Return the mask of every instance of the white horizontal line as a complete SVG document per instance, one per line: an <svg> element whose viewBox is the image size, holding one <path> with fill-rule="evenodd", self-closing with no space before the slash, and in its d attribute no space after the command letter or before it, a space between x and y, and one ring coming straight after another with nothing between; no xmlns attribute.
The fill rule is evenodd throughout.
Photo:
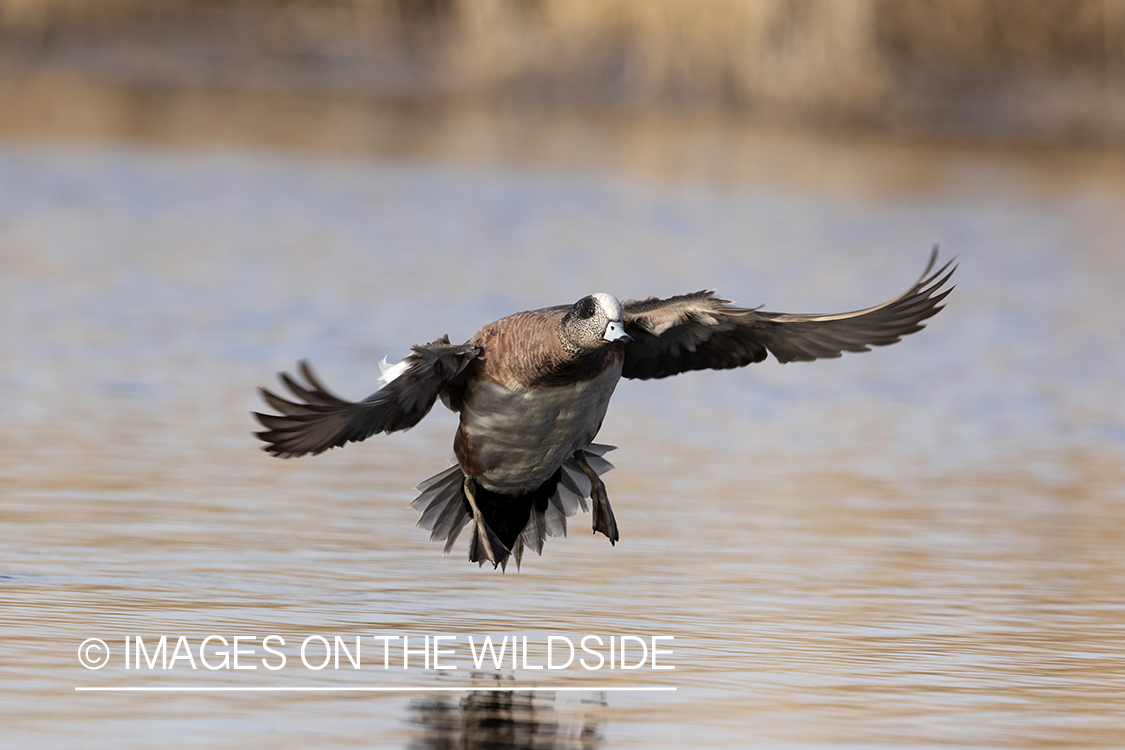
<svg viewBox="0 0 1125 750"><path fill-rule="evenodd" d="M424 687L410 686L406 687L342 686L261 686L257 687L241 686L94 686L92 687L75 687L74 691L161 692L265 692L271 691L282 692L346 692L350 691L377 692L524 692L543 691L638 692L677 691L677 686L597 686L581 687L531 686L501 687Z"/></svg>

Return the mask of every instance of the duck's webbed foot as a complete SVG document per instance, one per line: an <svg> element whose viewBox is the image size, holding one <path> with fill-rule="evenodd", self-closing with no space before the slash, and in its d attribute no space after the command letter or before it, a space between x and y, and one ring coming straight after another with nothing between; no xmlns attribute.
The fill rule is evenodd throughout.
<svg viewBox="0 0 1125 750"><path fill-rule="evenodd" d="M482 565L486 561L492 563L496 567L506 561L511 552L508 548L490 529L477 503L475 494L476 488L475 481L470 477L466 476L463 483L463 492L472 512L472 530L469 549L469 558L471 562L477 562Z"/></svg>
<svg viewBox="0 0 1125 750"><path fill-rule="evenodd" d="M594 533L602 532L610 541L614 546L619 539L618 529L604 484L596 472L591 467L580 450L574 455L578 464L591 483L591 498L593 502L592 516Z"/></svg>

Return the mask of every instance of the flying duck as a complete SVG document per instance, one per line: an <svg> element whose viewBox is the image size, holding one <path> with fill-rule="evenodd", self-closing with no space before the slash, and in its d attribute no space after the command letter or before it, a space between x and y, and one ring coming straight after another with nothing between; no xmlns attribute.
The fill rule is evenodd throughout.
<svg viewBox="0 0 1125 750"><path fill-rule="evenodd" d="M259 394L280 415L255 413L265 430L256 433L269 453L284 458L310 454L415 426L439 399L461 417L454 439L455 465L416 486L421 493L411 505L422 514L418 523L449 552L464 527L471 523L469 561L505 567L510 556L519 565L526 547L541 555L546 536L565 536L567 518L593 505L592 526L615 544L620 536L601 475L613 467L603 456L614 447L594 443L618 380L662 378L692 370L737 368L764 360L769 352L781 363L840 357L843 351L860 352L896 342L924 327L921 322L936 314L952 288L943 289L955 269L948 262L935 272L936 245L924 273L906 293L881 305L841 314L785 314L738 307L708 291L622 303L605 292L584 297L575 303L518 313L486 325L464 344L452 344L447 336L417 347L397 365L381 364L383 387L362 401L352 402L337 397L321 384L306 361L298 363L303 382L284 373L278 375L293 396L285 399L262 387Z"/></svg>

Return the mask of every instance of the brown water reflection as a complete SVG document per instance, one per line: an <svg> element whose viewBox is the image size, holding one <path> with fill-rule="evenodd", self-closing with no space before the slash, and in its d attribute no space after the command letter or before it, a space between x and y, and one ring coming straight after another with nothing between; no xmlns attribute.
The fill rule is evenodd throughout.
<svg viewBox="0 0 1125 750"><path fill-rule="evenodd" d="M554 696L522 692L498 691L482 691L455 698L441 696L413 701L410 706L412 722L423 728L423 734L409 744L410 748L420 750L442 750L446 748L493 748L511 750L592 750L601 746L597 721L582 713L583 703L556 704ZM587 705L605 706L604 696Z"/></svg>
<svg viewBox="0 0 1125 750"><path fill-rule="evenodd" d="M19 747L197 745L437 746L473 742L485 728L511 741L649 747L772 745L1116 747L1125 733L1125 554L1122 254L1124 188L1110 172L1085 161L868 145L869 160L833 144L776 139L760 154L767 164L801 164L811 152L831 155L822 181L750 170L736 180L691 178L686 188L607 166L588 174L539 162L517 169L453 162L233 149L10 143L0 146L0 473L0 615L4 671L0 701L5 743ZM248 413L270 374L308 356L342 396L365 396L381 358L443 333L462 339L503 313L607 290L626 298L715 287L740 302L792 310L847 309L889 296L909 282L933 240L961 256L961 284L929 329L887 350L810 365L771 366L620 386L600 439L621 446L607 480L623 536L615 549L577 524L514 575L483 571L441 551L414 528L410 487L448 461L454 420L438 411L415 430L306 460L279 462L257 450ZM305 635L674 635L674 672L555 672L550 684L589 692L499 696L390 693L74 694L74 686L151 685L460 687L479 684L464 652L447 672L253 671L81 669L74 653L84 638L183 636L284 634L290 658ZM638 681L677 693L605 692ZM542 672L504 670L521 685L543 684ZM911 174L924 164L941 166L919 185ZM667 133L667 153L685 142Z"/></svg>

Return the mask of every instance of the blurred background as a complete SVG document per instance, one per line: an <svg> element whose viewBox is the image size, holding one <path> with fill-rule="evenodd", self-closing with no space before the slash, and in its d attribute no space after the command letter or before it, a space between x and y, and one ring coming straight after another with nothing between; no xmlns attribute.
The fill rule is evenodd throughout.
<svg viewBox="0 0 1125 750"><path fill-rule="evenodd" d="M318 0L0 0L0 625L0 744L13 747L290 746L356 747L1118 747L1125 732L1125 124L1125 0ZM901 344L835 360L620 384L598 441L618 445L607 482L623 537L615 548L588 533L589 515L507 575L466 564L465 541L447 558L415 528L412 486L447 466L456 418L439 406L418 428L303 460L277 461L257 449L254 390L305 357L339 395L358 400L374 390L378 361L446 333L460 341L500 316L607 291L623 299L714 289L741 304L788 312L838 312L885 302L912 284L935 242L960 264L946 309ZM674 635L675 672L553 673L559 693L523 691L548 679L522 670L443 672L147 672L82 669L74 653L85 638L283 634L397 634ZM74 686L489 687L476 693L74 693ZM641 681L676 693L605 692Z"/></svg>
<svg viewBox="0 0 1125 750"><path fill-rule="evenodd" d="M753 122L1027 143L1120 143L1125 134L1125 4L1120 0L954 0L759 0L699 0L55 0L1 0L0 5L0 126L8 131L121 132L202 137L302 138L252 121L264 97L311 96L320 104L409 108L475 105L554 111L722 113ZM216 109L230 95L252 97L224 116L192 106L191 123L175 122L175 95L206 95Z"/></svg>

